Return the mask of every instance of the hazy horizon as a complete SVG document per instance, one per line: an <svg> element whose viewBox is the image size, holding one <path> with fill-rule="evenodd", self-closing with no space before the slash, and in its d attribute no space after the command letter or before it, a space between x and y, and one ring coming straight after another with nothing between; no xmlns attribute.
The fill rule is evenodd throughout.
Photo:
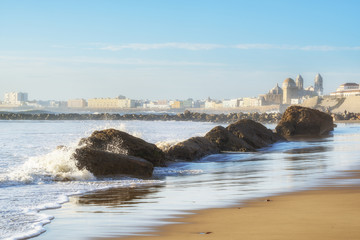
<svg viewBox="0 0 360 240"><path fill-rule="evenodd" d="M1 31L0 62L1 100L5 92L20 91L29 93L29 99L46 100L66 100L76 98L114 97L121 95L134 99L204 99L208 97L216 99L226 99L257 96L265 93L288 77L295 78L300 73L303 77L305 87L313 85L316 73L320 73L324 80L324 94L332 93L341 84L347 82L360 82L360 50L358 24L360 20L358 1L304 1L300 2L280 1L176 1L129 1L84 1L47 1L43 0L15 1L0 1L0 27Z"/></svg>

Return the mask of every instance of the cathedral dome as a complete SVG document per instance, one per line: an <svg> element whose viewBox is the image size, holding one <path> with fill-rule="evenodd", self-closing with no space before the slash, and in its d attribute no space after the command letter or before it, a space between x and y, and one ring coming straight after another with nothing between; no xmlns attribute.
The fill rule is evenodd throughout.
<svg viewBox="0 0 360 240"><path fill-rule="evenodd" d="M282 89L278 86L278 84L268 92L271 94L282 94L283 93Z"/></svg>
<svg viewBox="0 0 360 240"><path fill-rule="evenodd" d="M283 89L286 88L291 88L296 87L296 85L295 81L291 78L286 78L288 79L285 79L282 85Z"/></svg>

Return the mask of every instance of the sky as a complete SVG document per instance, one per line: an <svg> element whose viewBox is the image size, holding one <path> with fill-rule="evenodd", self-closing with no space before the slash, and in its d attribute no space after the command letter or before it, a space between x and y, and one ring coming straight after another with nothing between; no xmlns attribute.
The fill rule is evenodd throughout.
<svg viewBox="0 0 360 240"><path fill-rule="evenodd" d="M28 92L30 100L65 100L79 98L89 99L122 95L134 99L204 99L208 97L215 99L227 99L256 96L266 93L277 84L281 85L287 77L295 78L298 74L302 75L305 87L313 84L316 73L320 73L323 77L325 94L335 91L340 84L347 82L360 82L360 13L360 1L354 0L328 1L255 0L249 1L235 0L73 0L0 0L0 100L6 92L17 91Z"/></svg>

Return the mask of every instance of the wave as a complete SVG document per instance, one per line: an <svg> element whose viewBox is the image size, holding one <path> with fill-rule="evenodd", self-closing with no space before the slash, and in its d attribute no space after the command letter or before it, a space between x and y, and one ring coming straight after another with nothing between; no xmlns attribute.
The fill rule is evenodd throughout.
<svg viewBox="0 0 360 240"><path fill-rule="evenodd" d="M50 152L43 155L35 156L30 156L22 165L10 168L4 173L0 174L0 186L12 186L20 184L40 184L51 181L79 181L96 180L96 177L86 169L80 170L76 167L76 160L72 157L75 151L78 146L79 139L66 147L62 145ZM141 133L134 131L129 131L124 123L116 123L110 122L110 123L94 126L84 134L90 136L94 131L109 128L114 128L128 133L137 137L141 137ZM112 146L108 146L110 151Z"/></svg>
<svg viewBox="0 0 360 240"><path fill-rule="evenodd" d="M58 148L47 154L39 156L34 157L30 157L26 162L19 166L13 169L9 169L7 173L0 177L0 181L2 184L11 185L18 184L19 182L27 184L34 183L40 184L45 182L52 181L91 180L96 179L92 173L85 169L79 170L76 166L76 161L72 156L75 151L76 147L74 146L72 147L64 147Z"/></svg>

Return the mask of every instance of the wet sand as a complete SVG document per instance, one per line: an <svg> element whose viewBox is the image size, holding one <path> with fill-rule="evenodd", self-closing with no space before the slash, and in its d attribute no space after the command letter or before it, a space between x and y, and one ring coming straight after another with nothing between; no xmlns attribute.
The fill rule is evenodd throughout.
<svg viewBox="0 0 360 240"><path fill-rule="evenodd" d="M111 239L134 240L159 240L163 239L170 240L195 240L202 239L231 240L244 239L248 240L257 239L282 239L286 240L309 239L325 240L334 239L360 239L360 185L335 185L307 191L292 193L284 195L258 199L253 200L241 205L229 208L212 209L197 211L192 215L188 215L174 221L179 223L165 226L158 228L155 233L150 233L154 236L139 236L123 238L113 238ZM347 171L344 176L336 179L337 182L343 179L347 181L350 179L360 179L360 171ZM332 182L336 180L328 180Z"/></svg>

